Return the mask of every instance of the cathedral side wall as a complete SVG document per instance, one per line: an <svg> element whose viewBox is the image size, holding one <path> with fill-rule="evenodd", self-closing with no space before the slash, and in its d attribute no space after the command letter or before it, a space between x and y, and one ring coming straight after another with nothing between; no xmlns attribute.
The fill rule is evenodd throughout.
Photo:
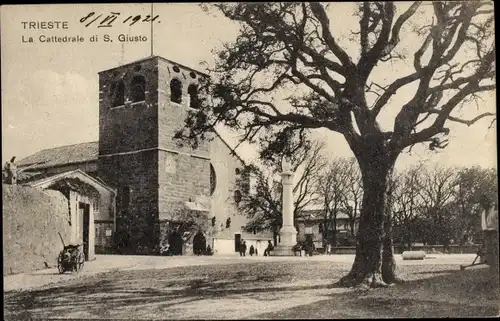
<svg viewBox="0 0 500 321"><path fill-rule="evenodd" d="M159 153L159 205L160 219L165 220L174 219L174 214L178 211L184 208L184 203L189 201L201 203L207 210L210 205L207 201L209 193L210 183L209 161L205 159L195 157L183 154L178 154L161 151Z"/></svg>
<svg viewBox="0 0 500 321"><path fill-rule="evenodd" d="M229 149L219 137L215 137L210 144L211 163L214 168L216 175L216 186L213 194L211 198L211 205L210 218L215 217L215 224L212 233L215 237L234 239L234 234L241 232L242 228L246 223L246 218L237 212L234 195L238 189L237 184L237 179L242 179L241 174L237 174L237 169L242 171L245 168L241 161L231 154ZM229 228L226 228L226 220L231 217L231 223Z"/></svg>

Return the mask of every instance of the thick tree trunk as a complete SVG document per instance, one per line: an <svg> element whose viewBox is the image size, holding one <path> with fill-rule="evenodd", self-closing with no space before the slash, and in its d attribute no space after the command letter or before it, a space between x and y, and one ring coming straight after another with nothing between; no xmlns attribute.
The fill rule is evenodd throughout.
<svg viewBox="0 0 500 321"><path fill-rule="evenodd" d="M382 278L385 283L390 284L397 283L401 283L404 281L398 277L397 278L396 263L394 257L394 248L392 234L392 226L393 222L392 217L392 207L390 203L390 192L388 196L389 202L386 206L386 210L384 218L384 238L383 247L382 270Z"/></svg>
<svg viewBox="0 0 500 321"><path fill-rule="evenodd" d="M363 186L364 192L356 250L355 260L350 272L338 282L341 286L347 286L383 287L398 280L396 276L396 264L394 260L394 255L392 237L392 222L390 213L391 207L391 198L390 181L395 161L384 157L377 158L369 157L364 162L360 160L360 166L363 178Z"/></svg>

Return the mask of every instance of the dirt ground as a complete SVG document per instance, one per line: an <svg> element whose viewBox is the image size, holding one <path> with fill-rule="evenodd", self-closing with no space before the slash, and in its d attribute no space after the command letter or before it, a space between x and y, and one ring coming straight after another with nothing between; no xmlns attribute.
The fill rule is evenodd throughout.
<svg viewBox="0 0 500 321"><path fill-rule="evenodd" d="M5 320L35 318L160 319L274 319L289 318L293 319L328 318L454 317L499 316L499 299L498 280L492 281L487 266L480 266L461 271L458 265L423 263L399 264L399 273L408 282L391 288L362 291L334 287L334 283L350 269L350 263L335 263L324 260L312 260L308 262L298 259L268 261L228 259L210 264L198 265L116 270L72 278L37 289L4 292Z"/></svg>

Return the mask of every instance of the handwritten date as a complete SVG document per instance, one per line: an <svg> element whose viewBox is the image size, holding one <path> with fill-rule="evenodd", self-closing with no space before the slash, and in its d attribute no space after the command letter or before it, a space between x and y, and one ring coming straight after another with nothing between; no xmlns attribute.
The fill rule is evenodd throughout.
<svg viewBox="0 0 500 321"><path fill-rule="evenodd" d="M96 27L112 27L114 22L120 17L120 12L112 12L105 16L102 14L97 15L95 12L91 12L80 19L80 22L86 26L87 28L93 24L98 26ZM159 15L153 17L150 15L143 16L139 15L134 16L128 16L126 19L122 20L122 23L131 26L139 22L150 23L155 22L153 21L158 21Z"/></svg>

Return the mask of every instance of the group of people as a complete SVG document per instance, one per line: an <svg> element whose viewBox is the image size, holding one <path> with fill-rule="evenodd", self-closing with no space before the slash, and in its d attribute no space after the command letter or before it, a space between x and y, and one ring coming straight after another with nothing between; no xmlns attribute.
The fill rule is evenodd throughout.
<svg viewBox="0 0 500 321"><path fill-rule="evenodd" d="M240 257L241 256L246 256L247 247L246 242L247 241L241 241L239 248ZM275 248L274 247L271 242L272 241L268 241L268 245L264 252L264 256L269 256L271 251ZM258 255L258 251L256 247L253 246L255 245L250 245L248 254L251 256L255 255L256 256Z"/></svg>
<svg viewBox="0 0 500 321"><path fill-rule="evenodd" d="M240 243L239 250L240 256L246 256L247 247L246 242L247 241L243 241ZM249 255L252 256L255 254L257 257L258 253L258 251L252 244L249 249Z"/></svg>

